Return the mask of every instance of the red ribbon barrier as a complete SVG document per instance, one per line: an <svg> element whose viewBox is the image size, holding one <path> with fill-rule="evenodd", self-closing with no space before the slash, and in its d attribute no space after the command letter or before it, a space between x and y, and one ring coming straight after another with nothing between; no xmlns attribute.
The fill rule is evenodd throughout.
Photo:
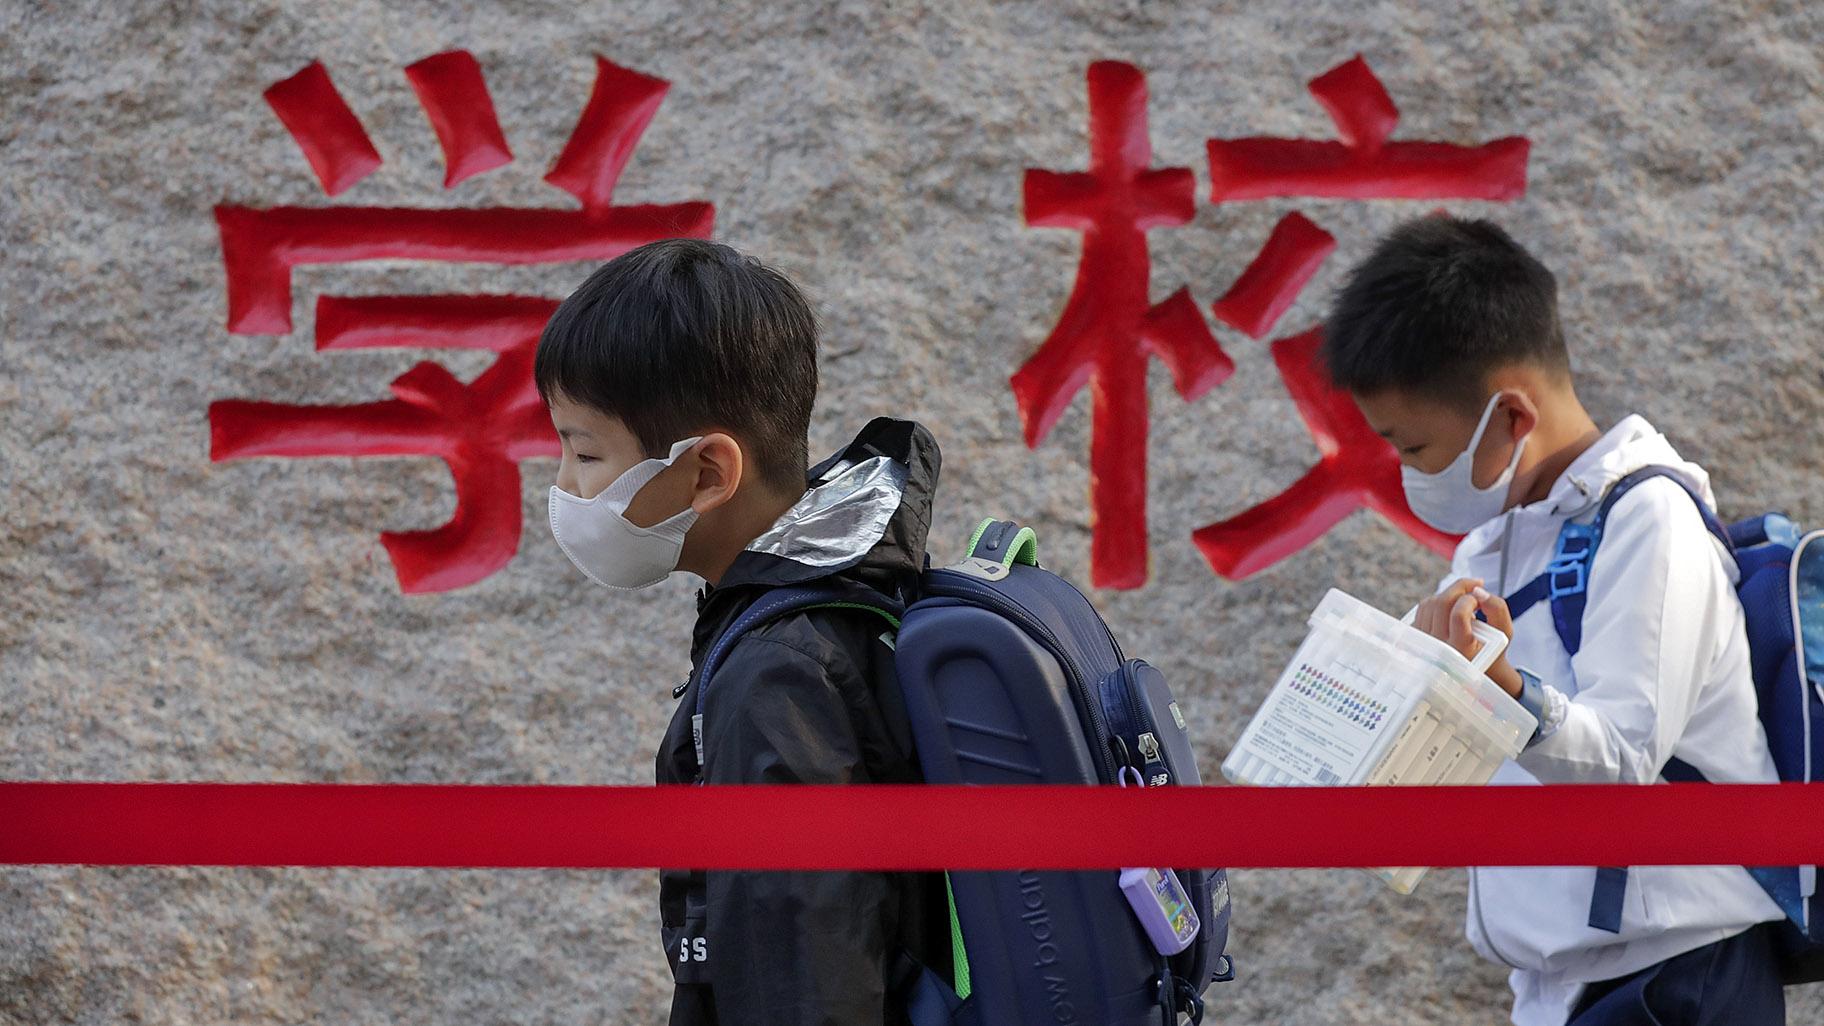
<svg viewBox="0 0 1824 1026"><path fill-rule="evenodd" d="M580 868L922 869L1107 868L1139 864L1250 867L1729 864L1774 865L1824 862L1824 784L1374 788L817 786L538 786L385 784L0 782L0 864L241 865Z"/></svg>

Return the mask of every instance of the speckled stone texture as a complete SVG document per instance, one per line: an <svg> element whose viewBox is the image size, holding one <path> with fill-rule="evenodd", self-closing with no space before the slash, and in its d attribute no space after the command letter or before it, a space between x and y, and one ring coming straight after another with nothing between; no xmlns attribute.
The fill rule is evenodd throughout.
<svg viewBox="0 0 1824 1026"><path fill-rule="evenodd" d="M507 570L457 593L402 597L377 534L439 525L454 507L447 471L433 459L208 460L207 403L231 397L342 404L386 398L386 383L424 357L471 378L490 354L312 350L309 322L315 295L469 291L563 295L588 268L390 263L300 270L290 336L229 336L214 204L328 203L259 91L321 57L387 162L336 202L385 205L571 205L541 180L589 95L595 53L673 83L615 195L620 202L713 201L719 238L777 263L813 293L827 328L813 450L828 451L874 414L911 415L934 426L946 456L933 548L949 559L984 512L1029 519L1052 567L1086 578L1088 398L1080 399L1037 452L1024 448L1007 377L1052 327L1072 284L1080 236L1022 224L1021 170L1085 166L1085 67L1098 58L1128 59L1148 72L1156 165L1192 167L1200 201L1193 225L1152 233L1154 297L1188 284L1206 312L1288 209L1304 209L1341 243L1278 332L1301 331L1377 233L1433 202L1270 201L1210 206L1204 141L1215 135L1331 136L1304 81L1362 51L1403 110L1397 137L1474 143L1517 133L1533 140L1528 195L1512 205L1449 203L1451 210L1496 216L1557 271L1582 391L1602 423L1640 411L1713 472L1726 514L1773 507L1824 524L1824 62L1824 14L1803 3L1633 5L1127 2L916 5L463 3L438 12L382 3L32 4L0 4L0 318L4 318L0 416L0 779L644 783L686 659L691 585L681 579L637 598L611 597L573 571L541 525L552 461L526 465L522 551ZM657 941L654 872L13 868L0 871L0 1021L25 1024L650 1023L662 1021L670 982ZM1305 552L1243 583L1218 579L1189 542L1190 531L1277 493L1317 457L1262 344L1221 329L1238 373L1195 405L1152 370L1151 584L1095 597L1130 650L1158 663L1178 689L1211 776L1331 585L1403 609L1444 565L1371 514L1357 514ZM1505 980L1461 940L1464 874L1441 870L1403 899L1358 872L1236 872L1236 982L1213 989L1213 1020L1224 1024L1501 1023ZM442 192L442 156L400 68L452 47L479 58L518 162ZM1792 991L1792 1023L1824 1022L1816 991Z"/></svg>

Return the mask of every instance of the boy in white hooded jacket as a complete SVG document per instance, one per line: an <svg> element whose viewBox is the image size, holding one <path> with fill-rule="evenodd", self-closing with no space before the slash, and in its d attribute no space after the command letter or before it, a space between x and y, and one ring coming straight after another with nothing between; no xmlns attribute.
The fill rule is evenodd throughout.
<svg viewBox="0 0 1824 1026"><path fill-rule="evenodd" d="M1550 272L1494 224L1433 215L1400 225L1350 274L1328 319L1323 354L1332 376L1400 455L1407 498L1416 515L1442 530L1464 534L1443 589L1416 609L1416 625L1471 654L1470 620L1478 613L1513 639L1488 675L1537 715L1541 726L1523 754L1497 772L1495 783L1654 783L1674 756L1715 782L1773 782L1777 777L1759 721L1733 561L1711 537L1691 496L1674 479L1648 479L1615 502L1588 575L1582 645L1570 655L1555 629L1549 602L1537 602L1513 621L1503 599L1544 571L1565 522L1591 520L1611 485L1647 466L1671 468L1714 508L1707 476L1638 415L1599 430L1576 396ZM1480 955L1512 967L1513 1021L1520 1026L1577 1026L1783 1023L1785 1009L1768 924L1783 918L1778 907L1740 866L1597 868L1592 867L1472 868L1466 933Z"/></svg>

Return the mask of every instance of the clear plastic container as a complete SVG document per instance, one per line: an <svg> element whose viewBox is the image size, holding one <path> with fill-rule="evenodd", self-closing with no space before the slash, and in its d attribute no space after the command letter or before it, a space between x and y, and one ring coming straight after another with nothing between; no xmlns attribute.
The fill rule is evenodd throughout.
<svg viewBox="0 0 1824 1026"><path fill-rule="evenodd" d="M1476 620L1476 636L1483 643L1472 662L1446 643L1333 588L1310 616L1310 632L1221 767L1226 778L1238 784L1329 786L1361 785L1486 784L1503 761L1517 756L1536 729L1536 719L1484 674L1507 645L1502 632ZM1422 867L1376 870L1397 892L1409 894L1425 871Z"/></svg>

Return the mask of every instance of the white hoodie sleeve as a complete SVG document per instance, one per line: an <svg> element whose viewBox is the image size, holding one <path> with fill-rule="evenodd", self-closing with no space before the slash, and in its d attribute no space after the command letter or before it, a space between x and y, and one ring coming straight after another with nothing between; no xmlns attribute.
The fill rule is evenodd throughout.
<svg viewBox="0 0 1824 1026"><path fill-rule="evenodd" d="M1644 783L1655 781L1684 731L1711 669L1706 654L1717 651L1716 638L1739 614L1721 558L1691 497L1673 480L1646 481L1619 500L1612 509L1590 571L1581 647L1571 661L1576 685L1563 708L1563 722L1521 754L1517 761L1543 783ZM1555 706L1567 696L1546 680L1547 697Z"/></svg>

